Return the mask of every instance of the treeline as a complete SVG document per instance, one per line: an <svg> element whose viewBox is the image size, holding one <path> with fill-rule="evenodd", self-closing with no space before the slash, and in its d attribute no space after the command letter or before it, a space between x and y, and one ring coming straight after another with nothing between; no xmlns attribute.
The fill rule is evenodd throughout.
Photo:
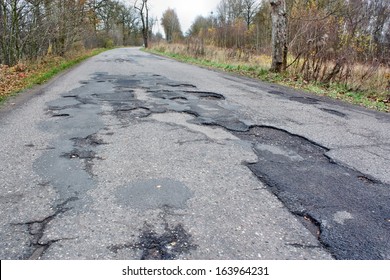
<svg viewBox="0 0 390 280"><path fill-rule="evenodd" d="M353 54L358 60L363 61L377 59L388 62L390 58L390 0L287 0L287 14L289 26L289 50L298 56L326 49L328 54L337 57ZM192 25L189 33L189 37L202 39L205 43L227 48L238 48L253 49L264 52L270 52L272 27L271 18L271 7L268 0L221 0L216 9L216 13L212 13L209 17L198 16Z"/></svg>
<svg viewBox="0 0 390 280"><path fill-rule="evenodd" d="M286 3L286 9L288 46L288 71L308 81L319 81L326 84L333 81L356 85L357 90L362 83L356 83L356 79L365 80L380 70L386 74L390 64L390 0L221 0L214 11L207 16L197 16L188 32L184 36L175 9L167 9L161 19L167 42L186 42L190 51L197 55L203 55L205 46L213 46L231 50L227 54L245 59L254 54L272 55L272 36L271 3ZM157 19L149 16L149 5L153 6L153 0L131 0L127 1L113 0L0 0L0 64L13 65L22 60L34 59L48 54L63 55L70 50L77 50L81 48L108 47L119 45L148 45L148 40L154 37L161 38L161 34L153 35L151 31ZM357 65L362 65L360 72L356 74Z"/></svg>
<svg viewBox="0 0 390 280"><path fill-rule="evenodd" d="M348 82L352 78L353 71L358 63L368 66L361 69L359 79L366 79L381 67L390 67L390 0L286 0L288 28L289 71L293 71L307 80L327 83L334 81ZM254 53L271 55L271 40L272 33L271 6L269 0L221 0L216 9L216 13L211 13L208 17L198 16L190 28L188 43L196 54L201 55L205 44L224 48L244 50L239 55Z"/></svg>
<svg viewBox="0 0 390 280"><path fill-rule="evenodd" d="M34 59L49 54L62 55L71 50L79 50L80 48L111 47L115 45L142 45L142 32L138 13L130 2L126 5L124 1L114 0L0 0L0 64L13 65L22 60Z"/></svg>

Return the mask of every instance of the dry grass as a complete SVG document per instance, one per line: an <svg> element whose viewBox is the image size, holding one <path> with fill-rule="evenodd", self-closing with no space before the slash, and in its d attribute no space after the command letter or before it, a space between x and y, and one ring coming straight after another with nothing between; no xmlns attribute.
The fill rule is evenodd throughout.
<svg viewBox="0 0 390 280"><path fill-rule="evenodd" d="M338 77L329 84L324 84L317 80L306 80L301 73L301 66L299 62L292 65L282 76L268 71L271 65L271 57L267 55L259 55L249 51L245 51L238 49L226 49L194 43L180 44L172 44L160 43L151 47L151 51L167 55L188 62L203 65L228 71L237 72L244 75L301 89L343 100L381 111L390 112L390 68L380 65L374 66L358 64L349 67L345 67ZM320 72L325 73L334 67L334 63L328 63L322 66ZM294 60L291 56L288 61L292 62Z"/></svg>
<svg viewBox="0 0 390 280"><path fill-rule="evenodd" d="M254 55L249 52L244 51L239 49L228 49L220 48L212 46L202 46L190 44L172 44L160 43L152 46L152 50L155 50L162 53L168 53L191 57L193 56L214 62L214 63L238 65L243 65L256 67L260 67L266 69L270 67L271 63L271 57L264 55ZM202 51L198 50L203 47Z"/></svg>
<svg viewBox="0 0 390 280"><path fill-rule="evenodd" d="M99 49L97 50L84 50L78 53L69 54L64 57L52 56L47 56L40 58L35 61L27 61L19 62L17 65L10 67L6 65L0 65L0 102L4 100L8 97L22 90L30 87L36 84L41 84L43 83L61 71L66 69L76 64L85 59L103 51L103 49Z"/></svg>

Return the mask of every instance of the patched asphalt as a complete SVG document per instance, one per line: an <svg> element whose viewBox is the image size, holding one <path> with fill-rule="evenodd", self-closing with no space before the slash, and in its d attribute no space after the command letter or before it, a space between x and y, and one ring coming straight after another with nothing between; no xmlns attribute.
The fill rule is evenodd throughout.
<svg viewBox="0 0 390 280"><path fill-rule="evenodd" d="M5 259L331 259L390 259L390 181L387 156L369 152L375 149L389 150L390 116L378 113L279 87L179 63L130 48L113 50L97 56L41 89L41 94L0 115L1 139L4 144L0 155L2 188L0 195L0 208L3 218L0 234L0 258ZM369 157L360 157L365 153L370 153Z"/></svg>

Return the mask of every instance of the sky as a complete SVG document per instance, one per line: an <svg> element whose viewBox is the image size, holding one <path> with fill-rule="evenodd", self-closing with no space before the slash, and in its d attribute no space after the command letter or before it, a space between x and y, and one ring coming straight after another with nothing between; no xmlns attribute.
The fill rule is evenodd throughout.
<svg viewBox="0 0 390 280"><path fill-rule="evenodd" d="M198 15L207 16L213 11L214 13L220 0L149 0L149 5L151 9L150 13L153 17L157 17L160 26L155 28L153 32L161 31L159 32L163 33L163 29L160 24L162 15L168 8L174 9L176 12L179 18L183 33L185 34L191 26L193 22Z"/></svg>

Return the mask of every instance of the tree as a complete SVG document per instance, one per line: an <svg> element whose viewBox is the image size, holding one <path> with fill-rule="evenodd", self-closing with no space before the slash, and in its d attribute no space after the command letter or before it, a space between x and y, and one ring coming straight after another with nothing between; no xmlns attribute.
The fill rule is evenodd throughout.
<svg viewBox="0 0 390 280"><path fill-rule="evenodd" d="M48 54L63 55L70 50L79 50L85 47L104 47L127 43L140 44L140 21L137 10L119 0L0 0L0 64L14 65L21 60L33 60Z"/></svg>
<svg viewBox="0 0 390 280"><path fill-rule="evenodd" d="M134 8L138 10L139 12L142 24L142 31L144 46L146 48L148 48L149 28L149 11L148 0L141 0L141 2L142 3L138 4L138 0L136 0L134 4Z"/></svg>
<svg viewBox="0 0 390 280"><path fill-rule="evenodd" d="M247 25L247 29L249 30L250 26L254 20L255 17L259 9L260 5L257 1L258 0L244 0L243 3L243 16L245 21Z"/></svg>
<svg viewBox="0 0 390 280"><path fill-rule="evenodd" d="M161 20L164 31L166 36L166 40L170 43L174 41L176 39L182 38L183 36L181 29L181 26L177 15L175 11L175 10L168 8L164 13Z"/></svg>
<svg viewBox="0 0 390 280"><path fill-rule="evenodd" d="M207 18L206 18L202 16L197 16L190 28L189 33L190 36L199 36L199 34L203 31L208 30L208 29L213 27L213 20L211 17Z"/></svg>
<svg viewBox="0 0 390 280"><path fill-rule="evenodd" d="M218 17L221 23L226 24L230 24L234 23L234 21L241 17L242 18L244 5L243 4L243 0L221 0L217 7L217 11Z"/></svg>
<svg viewBox="0 0 390 280"><path fill-rule="evenodd" d="M288 50L287 43L287 17L286 4L285 0L270 0L272 21L272 60L271 71L277 72L281 72L285 70L287 66L287 54Z"/></svg>
<svg viewBox="0 0 390 280"><path fill-rule="evenodd" d="M138 17L135 10L132 6L127 7L123 4L119 12L119 17L117 20L118 24L120 24L122 31L122 40L124 45L131 44L132 42L131 37L132 35L136 36L137 35L138 21Z"/></svg>

